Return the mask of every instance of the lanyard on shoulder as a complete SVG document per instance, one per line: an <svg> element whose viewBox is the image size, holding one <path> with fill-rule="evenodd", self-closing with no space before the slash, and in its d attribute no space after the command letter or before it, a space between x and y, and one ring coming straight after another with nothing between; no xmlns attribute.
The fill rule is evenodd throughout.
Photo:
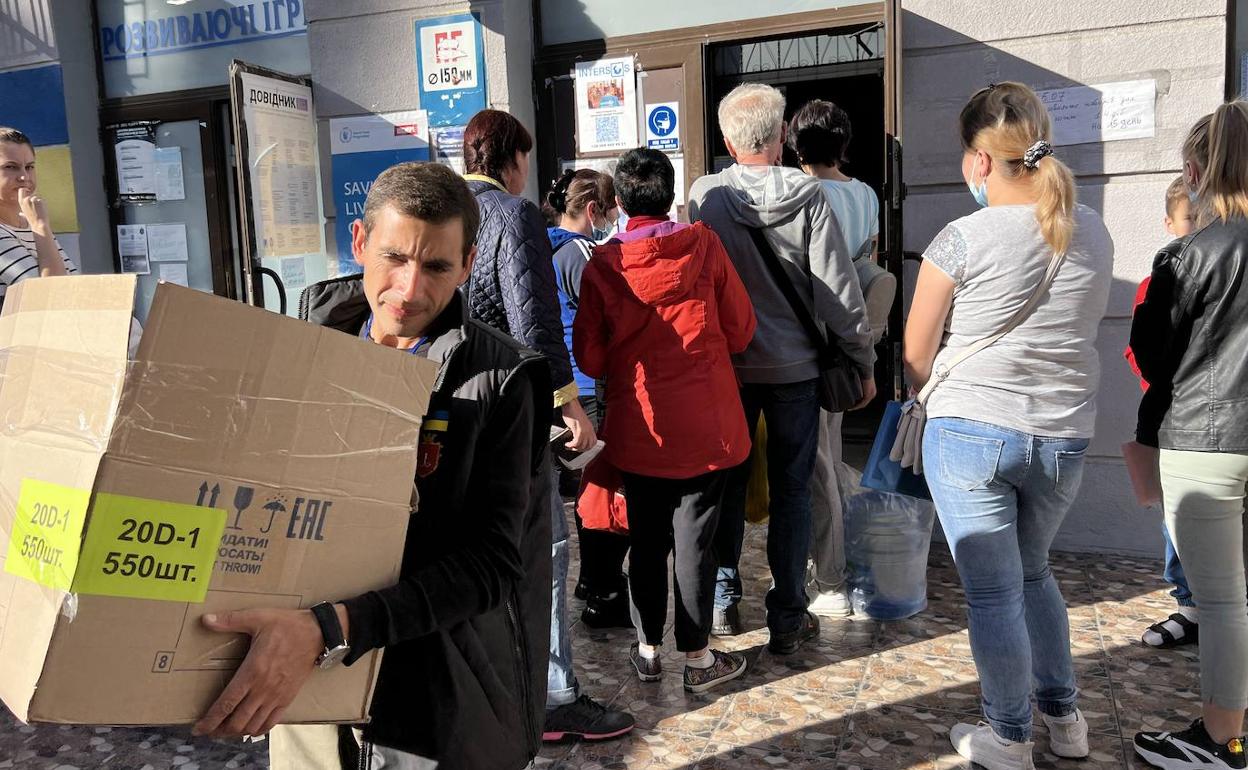
<svg viewBox="0 0 1248 770"><path fill-rule="evenodd" d="M507 191L503 184L491 177L485 175L475 174L466 174L463 178L467 181L477 181L487 183L493 186L502 192L506 193Z"/></svg>
<svg viewBox="0 0 1248 770"><path fill-rule="evenodd" d="M373 322L373 316L371 312L360 334L360 338L371 341L371 329ZM406 349L406 352L415 355L429 342L429 336L422 336L417 341L415 345L410 348Z"/></svg>

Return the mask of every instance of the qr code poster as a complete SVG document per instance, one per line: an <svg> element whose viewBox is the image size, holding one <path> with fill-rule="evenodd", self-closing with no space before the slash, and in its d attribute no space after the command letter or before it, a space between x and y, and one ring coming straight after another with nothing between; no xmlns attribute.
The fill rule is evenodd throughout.
<svg viewBox="0 0 1248 770"><path fill-rule="evenodd" d="M577 63L575 74L577 110L578 149L581 154L632 149L638 146L638 109L636 89L636 69L632 57Z"/></svg>

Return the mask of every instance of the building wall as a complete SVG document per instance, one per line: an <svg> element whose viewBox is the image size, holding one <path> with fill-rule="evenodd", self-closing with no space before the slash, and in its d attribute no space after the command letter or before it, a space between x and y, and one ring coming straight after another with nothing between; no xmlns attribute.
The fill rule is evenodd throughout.
<svg viewBox="0 0 1248 770"><path fill-rule="evenodd" d="M977 4L968 0L903 0L903 140L908 197L905 204L904 248L920 252L944 224L976 208L961 177L956 117L969 94L988 83L1015 79L1038 89L1144 79L1157 79L1155 138L1057 147L1057 155L1075 170L1081 201L1100 211L1115 242L1114 280L1109 308L1101 325L1098 344L1103 372L1096 437L1090 450L1083 491L1059 537L1058 548L1160 553L1160 514L1136 505L1118 447L1133 436L1139 388L1121 356L1129 333L1131 305L1136 286L1148 272L1157 249L1169 240L1163 228L1164 189L1180 171L1178 149L1192 122L1221 102L1224 88L1226 21L1224 0L1200 0L1033 3L1022 0L1001 0L992 14L974 13Z"/></svg>
<svg viewBox="0 0 1248 770"><path fill-rule="evenodd" d="M103 193L103 161L98 135L98 92L90 19L73 0L36 0L11 6L0 18L0 125L15 126L29 135L36 147L38 188L47 202L59 243L89 272L113 272L112 255L108 239L107 211Z"/></svg>
<svg viewBox="0 0 1248 770"><path fill-rule="evenodd" d="M331 0L306 0L306 11L322 169L331 169L328 122L331 118L420 108L417 86L415 20L471 11L478 12L482 23L489 107L510 112L531 129L536 125L532 80L533 32L530 3L513 0L475 0L471 3L442 0L361 0L349 4ZM335 217L330 173L322 174L327 223L327 250L334 253L333 232ZM525 194L536 196L536 163Z"/></svg>

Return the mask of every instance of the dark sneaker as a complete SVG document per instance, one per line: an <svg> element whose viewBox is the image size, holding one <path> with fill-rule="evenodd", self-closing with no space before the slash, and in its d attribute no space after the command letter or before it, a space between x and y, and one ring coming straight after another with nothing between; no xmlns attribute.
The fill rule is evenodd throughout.
<svg viewBox="0 0 1248 770"><path fill-rule="evenodd" d="M578 578L574 591L574 597L579 600L586 601L589 595L588 589L583 582L583 579Z"/></svg>
<svg viewBox="0 0 1248 770"><path fill-rule="evenodd" d="M627 592L619 591L606 595L590 595L586 601L586 606L581 615L582 620L586 626L597 629L616 628L633 628L633 622L631 616L629 598Z"/></svg>
<svg viewBox="0 0 1248 770"><path fill-rule="evenodd" d="M735 636L743 633L737 605L731 605L725 609L715 608L713 614L713 620L711 634L715 636Z"/></svg>
<svg viewBox="0 0 1248 770"><path fill-rule="evenodd" d="M1134 751L1148 763L1163 770L1186 770L1199 768L1213 770L1243 770L1246 766L1243 738L1236 738L1225 744L1215 743L1206 730L1202 719L1196 719L1188 729L1178 733L1158 732L1141 732L1136 734L1134 740Z"/></svg>
<svg viewBox="0 0 1248 770"><path fill-rule="evenodd" d="M630 649L630 660L637 673L639 680L643 682L656 682L660 680L662 671L661 658L657 656L651 659L644 658L639 654L639 643L633 643Z"/></svg>
<svg viewBox="0 0 1248 770"><path fill-rule="evenodd" d="M819 619L810 612L806 612L801 625L792 631L780 633L772 633L767 647L772 654L785 655L794 653L808 640L819 637Z"/></svg>
<svg viewBox="0 0 1248 770"><path fill-rule="evenodd" d="M627 712L608 709L586 695L581 695L575 702L546 711L542 741L556 742L572 739L599 741L621 737L634 729L635 719Z"/></svg>
<svg viewBox="0 0 1248 770"><path fill-rule="evenodd" d="M685 690L692 693L700 693L741 676L747 670L747 661L743 655L736 653L727 653L712 649L710 652L714 658L714 663L708 668L696 668L688 665L684 667L683 684Z"/></svg>

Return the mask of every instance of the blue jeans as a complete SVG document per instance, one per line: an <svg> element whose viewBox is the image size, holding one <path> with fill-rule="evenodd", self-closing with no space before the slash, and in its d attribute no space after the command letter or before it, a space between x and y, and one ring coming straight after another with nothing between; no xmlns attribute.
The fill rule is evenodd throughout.
<svg viewBox="0 0 1248 770"><path fill-rule="evenodd" d="M1049 548L1078 491L1089 440L1040 437L989 424L954 418L934 418L928 422L923 438L924 472L966 593L971 647L981 681L983 714L999 737L1014 741L1030 741L1032 722L1031 696L1033 688L1040 711L1055 717L1074 713L1078 697L1073 670L1066 605L1048 564Z"/></svg>
<svg viewBox="0 0 1248 770"><path fill-rule="evenodd" d="M747 384L740 390L747 423L753 429L761 413L766 418L768 479L770 497L767 548L768 560L774 583L766 598L767 626L774 633L790 632L801 626L806 610L805 575L811 535L811 503L810 484L815 462L820 415L814 379L796 383L779 385ZM747 461L729 472L715 543L718 565L715 601L716 608L723 609L738 603L743 595L739 567L744 531L745 496L751 461Z"/></svg>
<svg viewBox="0 0 1248 770"><path fill-rule="evenodd" d="M548 668L548 691L546 708L550 710L574 702L579 695L579 687L573 668L566 586L569 569L569 532L561 498L557 491L557 472L552 464L550 469L551 479L549 496L552 519L552 598L549 663Z"/></svg>
<svg viewBox="0 0 1248 770"><path fill-rule="evenodd" d="M1171 595L1180 607L1196 607L1186 576L1168 529L1163 522L1163 533L1165 540L1165 562L1163 578L1166 582L1174 586Z"/></svg>

